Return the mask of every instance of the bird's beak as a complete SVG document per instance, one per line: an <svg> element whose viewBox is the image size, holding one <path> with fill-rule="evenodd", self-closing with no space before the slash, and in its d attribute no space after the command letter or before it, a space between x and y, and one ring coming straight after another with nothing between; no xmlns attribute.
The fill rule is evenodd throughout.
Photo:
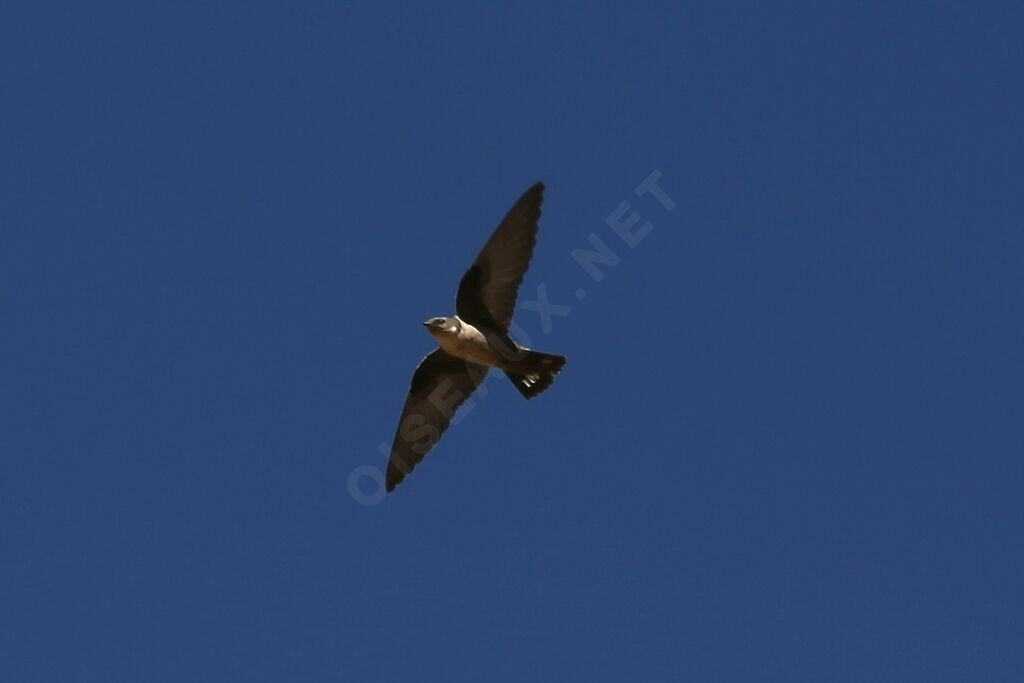
<svg viewBox="0 0 1024 683"><path fill-rule="evenodd" d="M431 321L427 320L429 321L424 321L422 324L427 327L431 327L432 326Z"/></svg>

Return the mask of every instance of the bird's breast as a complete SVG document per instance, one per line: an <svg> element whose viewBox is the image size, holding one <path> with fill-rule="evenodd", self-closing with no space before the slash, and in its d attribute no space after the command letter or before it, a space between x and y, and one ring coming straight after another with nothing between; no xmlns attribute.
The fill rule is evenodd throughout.
<svg viewBox="0 0 1024 683"><path fill-rule="evenodd" d="M490 366L499 361L497 355L487 342L485 337L478 329L462 321L460 330L456 333L448 334L439 338L440 345L447 353L466 360Z"/></svg>

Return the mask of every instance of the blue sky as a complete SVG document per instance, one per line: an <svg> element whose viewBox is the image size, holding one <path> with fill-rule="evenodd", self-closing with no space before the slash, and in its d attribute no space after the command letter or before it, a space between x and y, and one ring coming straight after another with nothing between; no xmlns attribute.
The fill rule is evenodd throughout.
<svg viewBox="0 0 1024 683"><path fill-rule="evenodd" d="M727 3L515 4L194 3L15 6L4 11L0 56L3 85L0 388L0 679L7 681L880 681L1021 681L1024 444L1022 66L1020 8L926 3ZM571 359L551 390L528 403L498 374L411 477L382 502L372 489L416 363L435 346L419 322L452 312L455 285L509 205L536 180L548 184L537 248L520 296L564 307L549 320L522 306L516 321L533 346ZM571 256L597 239L616 255L597 280ZM635 213L644 238L630 247L608 223ZM652 175L672 204L634 190Z"/></svg>

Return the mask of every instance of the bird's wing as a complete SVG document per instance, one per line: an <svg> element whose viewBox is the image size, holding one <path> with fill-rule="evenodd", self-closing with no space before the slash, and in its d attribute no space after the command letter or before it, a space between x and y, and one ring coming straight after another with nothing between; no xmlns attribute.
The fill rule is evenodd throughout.
<svg viewBox="0 0 1024 683"><path fill-rule="evenodd" d="M543 183L537 183L524 193L506 215L460 282L456 300L456 310L459 317L474 326L507 330L514 312L518 289L528 268L535 243L544 188Z"/></svg>
<svg viewBox="0 0 1024 683"><path fill-rule="evenodd" d="M459 405L470 395L483 380L487 373L486 367L464 361L449 354L439 348L426 356L415 371L395 437L386 476L386 489L389 493L404 479L440 439Z"/></svg>

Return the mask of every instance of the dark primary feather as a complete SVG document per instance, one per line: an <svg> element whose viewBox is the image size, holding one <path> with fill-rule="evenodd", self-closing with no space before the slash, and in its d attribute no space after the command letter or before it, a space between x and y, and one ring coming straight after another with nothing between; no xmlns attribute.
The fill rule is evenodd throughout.
<svg viewBox="0 0 1024 683"><path fill-rule="evenodd" d="M389 493L403 480L441 438L456 410L483 380L487 373L486 367L470 363L452 356L439 348L426 356L415 371L396 434L386 475L386 489Z"/></svg>
<svg viewBox="0 0 1024 683"><path fill-rule="evenodd" d="M506 215L460 282L456 300L456 310L459 317L477 327L484 327L507 331L513 315L519 288L533 253L543 197L544 185L538 182L523 194Z"/></svg>

